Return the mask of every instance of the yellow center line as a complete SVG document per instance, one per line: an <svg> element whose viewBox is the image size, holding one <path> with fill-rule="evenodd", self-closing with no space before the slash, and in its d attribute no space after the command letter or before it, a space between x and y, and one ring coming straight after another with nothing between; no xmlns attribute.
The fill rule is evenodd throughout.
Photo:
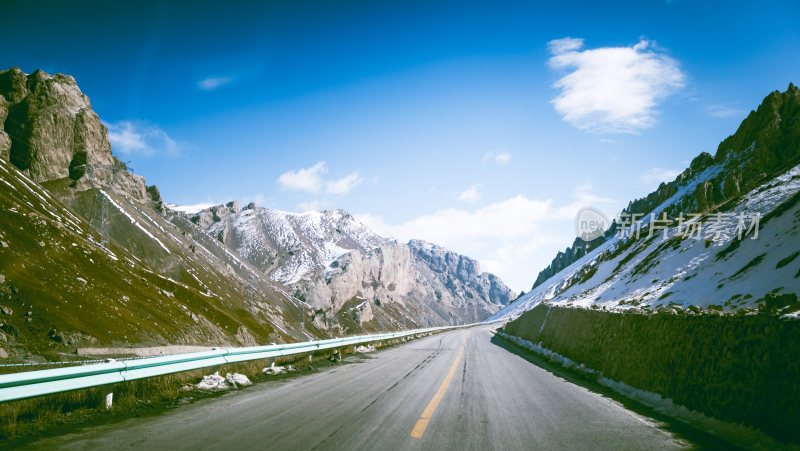
<svg viewBox="0 0 800 451"><path fill-rule="evenodd" d="M457 357L453 363L446 377L436 393L424 410L415 425L410 434L414 438L421 438L427 426L429 421L438 405L445 393L453 377L464 352L464 345L469 332L464 338Z"/></svg>

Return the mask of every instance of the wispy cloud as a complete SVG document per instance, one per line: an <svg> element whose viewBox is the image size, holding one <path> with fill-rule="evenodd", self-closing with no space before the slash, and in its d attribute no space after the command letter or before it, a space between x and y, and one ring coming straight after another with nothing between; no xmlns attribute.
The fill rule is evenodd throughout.
<svg viewBox="0 0 800 451"><path fill-rule="evenodd" d="M667 183L672 181L682 172L674 169L665 169L657 167L653 167L643 172L640 176L640 181L647 185L657 185L661 183Z"/></svg>
<svg viewBox="0 0 800 451"><path fill-rule="evenodd" d="M547 46L550 53L556 55L563 54L567 52L576 51L580 49L584 46L584 40L579 38L564 37L560 39L552 40L548 42Z"/></svg>
<svg viewBox="0 0 800 451"><path fill-rule="evenodd" d="M178 156L189 147L173 139L157 125L142 121L122 121L114 123L103 122L108 130L108 137L114 151L124 155L152 156L158 154L172 156Z"/></svg>
<svg viewBox="0 0 800 451"><path fill-rule="evenodd" d="M573 190L573 194L577 202L574 206L580 208L587 206L602 207L606 207L610 204L615 204L616 200L615 199L598 195L593 185L589 183L576 186Z"/></svg>
<svg viewBox="0 0 800 451"><path fill-rule="evenodd" d="M548 42L548 48L553 56L548 61L550 67L568 72L553 85L561 92L552 102L556 110L567 122L584 131L598 133L634 133L638 130L650 127L654 124L659 102L685 84L686 75L681 70L678 62L657 49L651 41L642 40L633 46L584 49L584 40L569 37Z"/></svg>
<svg viewBox="0 0 800 451"><path fill-rule="evenodd" d="M502 166L507 164L510 160L512 156L511 154L503 150L494 150L496 151L487 152L482 159L484 162L491 161L498 165Z"/></svg>
<svg viewBox="0 0 800 451"><path fill-rule="evenodd" d="M301 202L296 206L300 212L317 211L323 209L323 202L316 200Z"/></svg>
<svg viewBox="0 0 800 451"><path fill-rule="evenodd" d="M198 81L197 85L199 89L207 91L212 91L229 84L233 82L236 78L229 76L223 76L221 77L209 77Z"/></svg>
<svg viewBox="0 0 800 451"><path fill-rule="evenodd" d="M481 199L482 195L479 189L483 186L482 182L477 184L473 185L459 195L457 199L462 202L471 203L475 203Z"/></svg>
<svg viewBox="0 0 800 451"><path fill-rule="evenodd" d="M711 116L719 118L726 118L736 116L744 116L747 112L747 110L723 105L710 105L706 107L706 112Z"/></svg>

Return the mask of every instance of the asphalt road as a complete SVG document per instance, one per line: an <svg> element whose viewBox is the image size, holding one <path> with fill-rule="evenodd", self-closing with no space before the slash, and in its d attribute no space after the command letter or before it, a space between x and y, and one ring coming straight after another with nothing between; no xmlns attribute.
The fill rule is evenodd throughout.
<svg viewBox="0 0 800 451"><path fill-rule="evenodd" d="M621 403L561 377L558 373L536 365L493 337L488 326L434 335L364 357L356 362L295 378L263 383L235 392L176 408L154 417L136 418L30 444L31 449L213 449L234 450L257 449L383 449L526 449L659 449L685 447L688 443L676 436L665 424L624 407Z"/></svg>

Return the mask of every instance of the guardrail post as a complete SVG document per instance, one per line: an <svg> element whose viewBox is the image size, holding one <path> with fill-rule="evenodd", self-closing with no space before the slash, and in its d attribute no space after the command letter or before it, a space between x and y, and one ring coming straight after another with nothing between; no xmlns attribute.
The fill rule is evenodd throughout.
<svg viewBox="0 0 800 451"><path fill-rule="evenodd" d="M105 395L105 406L106 410L110 410L112 408L113 402L113 392L111 392Z"/></svg>

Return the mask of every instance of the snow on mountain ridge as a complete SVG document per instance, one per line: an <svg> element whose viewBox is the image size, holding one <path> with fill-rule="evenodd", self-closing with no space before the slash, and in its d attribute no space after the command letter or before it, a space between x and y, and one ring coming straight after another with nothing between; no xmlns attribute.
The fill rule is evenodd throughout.
<svg viewBox="0 0 800 451"><path fill-rule="evenodd" d="M216 236L243 257L253 263L273 280L291 285L313 270L324 268L343 255L353 250L365 252L392 241L374 233L365 225L343 210L333 210L293 213L263 208L252 203L240 211L237 203L230 203L199 212L192 219L202 226L210 223L204 230L211 235Z"/></svg>
<svg viewBox="0 0 800 451"><path fill-rule="evenodd" d="M399 327L404 321L418 325L467 323L483 320L511 300L511 292L496 275L481 272L477 261L432 244L414 240L408 243L401 243L377 234L346 211L334 210L290 213L258 207L253 203L240 210L236 201L199 212L190 219L207 234L222 242L226 247L249 262L270 279L287 285L294 297L309 307L309 320L321 328L342 327L367 327L379 330L389 327Z"/></svg>
<svg viewBox="0 0 800 451"><path fill-rule="evenodd" d="M515 317L543 302L563 305L623 310L635 307L645 309L677 305L721 308L726 310L753 307L756 300L771 292L800 292L800 283L794 266L788 264L781 266L779 261L797 251L788 235L796 236L800 219L800 207L794 205L763 227L757 240L743 239L738 247L733 246L735 223L740 214L765 216L790 201L800 190L800 164L769 182L748 192L724 220L721 236L711 242L677 237L677 227L669 227L667 241L674 243L667 248L657 234L651 241L644 239L610 259L602 257L612 255L623 243L615 236L493 316L494 319ZM654 210L656 216L679 200L695 186L722 169L720 165L714 165L699 175L681 190ZM711 211L698 221L703 222L714 219L720 211ZM643 226L649 222L649 218L643 218Z"/></svg>
<svg viewBox="0 0 800 451"><path fill-rule="evenodd" d="M201 203L190 205L179 205L167 203L166 202L165 206L174 211L175 211L187 214L195 214L205 209L207 209L215 205L214 203Z"/></svg>

